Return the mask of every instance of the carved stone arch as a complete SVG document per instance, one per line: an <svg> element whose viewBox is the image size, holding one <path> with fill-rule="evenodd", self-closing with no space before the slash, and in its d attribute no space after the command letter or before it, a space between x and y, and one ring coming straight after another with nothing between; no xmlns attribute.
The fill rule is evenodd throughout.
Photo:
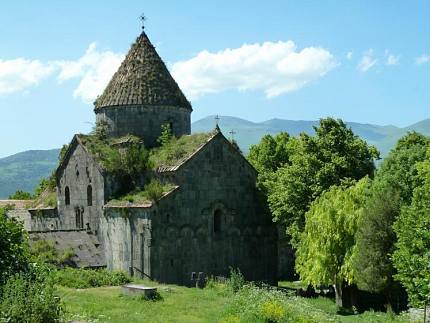
<svg viewBox="0 0 430 323"><path fill-rule="evenodd" d="M251 236L253 235L253 231L252 228L248 227L246 227L243 231L243 235L246 236Z"/></svg>
<svg viewBox="0 0 430 323"><path fill-rule="evenodd" d="M176 240L180 235L180 231L177 226L173 225L169 225L166 230L167 238L169 239Z"/></svg>
<svg viewBox="0 0 430 323"><path fill-rule="evenodd" d="M230 227L228 231L228 235L232 237L239 237L241 236L241 232L239 228L235 227Z"/></svg>
<svg viewBox="0 0 430 323"><path fill-rule="evenodd" d="M196 231L196 235L197 241L199 244L203 244L207 242L208 235L207 232L207 228L202 226L200 226Z"/></svg>
<svg viewBox="0 0 430 323"><path fill-rule="evenodd" d="M263 227L261 226L257 226L256 231L256 235L258 236L262 236L264 232L263 231Z"/></svg>
<svg viewBox="0 0 430 323"><path fill-rule="evenodd" d="M180 236L184 238L188 238L190 239L194 238L194 230L191 226L185 225L180 228Z"/></svg>

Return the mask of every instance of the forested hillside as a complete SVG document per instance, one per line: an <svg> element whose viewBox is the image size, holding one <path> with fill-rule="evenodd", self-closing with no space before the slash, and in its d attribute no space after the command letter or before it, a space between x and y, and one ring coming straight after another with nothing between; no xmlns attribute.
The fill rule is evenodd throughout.
<svg viewBox="0 0 430 323"><path fill-rule="evenodd" d="M23 152L4 158L0 159L0 199L6 198L11 194L18 190L33 192L41 177L47 177L57 165L59 149L54 149L50 150L32 150Z"/></svg>

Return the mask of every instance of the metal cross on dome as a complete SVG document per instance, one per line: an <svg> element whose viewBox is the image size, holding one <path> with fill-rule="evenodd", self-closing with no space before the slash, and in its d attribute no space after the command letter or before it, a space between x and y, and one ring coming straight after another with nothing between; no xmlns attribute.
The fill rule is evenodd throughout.
<svg viewBox="0 0 430 323"><path fill-rule="evenodd" d="M145 26L144 25L146 20L147 20L146 16L142 13L142 14L139 18L141 21L142 25L142 29L143 31Z"/></svg>
<svg viewBox="0 0 430 323"><path fill-rule="evenodd" d="M219 115L216 115L215 117L216 123L216 127L220 126L219 125L219 121L220 119Z"/></svg>

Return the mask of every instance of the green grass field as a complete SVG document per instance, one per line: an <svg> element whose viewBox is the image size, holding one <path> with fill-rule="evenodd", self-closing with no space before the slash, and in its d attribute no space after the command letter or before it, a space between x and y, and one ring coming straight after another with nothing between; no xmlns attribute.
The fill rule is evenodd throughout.
<svg viewBox="0 0 430 323"><path fill-rule="evenodd" d="M234 297L226 291L224 287L220 285L214 288L199 289L183 287L174 285L156 285L162 299L155 301L145 300L137 297L123 296L120 287L104 287L84 289L74 289L59 287L59 292L63 301L67 319L82 322L226 322L248 322L240 318L240 313L232 314L228 311L230 303ZM284 318L281 322L411 322L407 314L396 316L383 313L366 312L361 314L344 316L336 314L336 307L333 300L325 298L308 299L299 297L289 296L288 301L289 311L293 310L302 320ZM155 285L145 281L146 285ZM264 322L257 319L255 322Z"/></svg>

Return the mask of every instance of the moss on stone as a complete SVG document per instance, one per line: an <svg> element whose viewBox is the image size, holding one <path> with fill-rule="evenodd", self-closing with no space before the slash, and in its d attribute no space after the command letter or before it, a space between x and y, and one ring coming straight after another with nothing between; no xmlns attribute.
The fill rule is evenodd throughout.
<svg viewBox="0 0 430 323"><path fill-rule="evenodd" d="M138 205L145 205L150 206L154 202L158 200L163 196L171 191L177 187L170 183L163 184L157 180L153 180L142 188L144 189L138 188L122 196L120 196L108 202L108 206L127 206L131 204Z"/></svg>
<svg viewBox="0 0 430 323"><path fill-rule="evenodd" d="M196 133L198 134L187 135L177 138L173 138L167 143L160 147L150 149L148 168L152 168L156 169L160 166L175 166L190 156L203 145L205 144L212 135L212 133ZM115 172L115 167L119 167L114 161L119 158L118 154L125 154L130 147L141 146L143 147L142 140L138 137L131 135L124 136L119 138L114 138L101 140L94 135L79 135L79 138L88 151L104 170Z"/></svg>
<svg viewBox="0 0 430 323"><path fill-rule="evenodd" d="M150 159L151 164L156 168L163 166L176 166L189 157L208 141L213 134L209 133L196 133L198 134L186 135L179 138L172 138L172 140L159 148L155 148L151 150Z"/></svg>

